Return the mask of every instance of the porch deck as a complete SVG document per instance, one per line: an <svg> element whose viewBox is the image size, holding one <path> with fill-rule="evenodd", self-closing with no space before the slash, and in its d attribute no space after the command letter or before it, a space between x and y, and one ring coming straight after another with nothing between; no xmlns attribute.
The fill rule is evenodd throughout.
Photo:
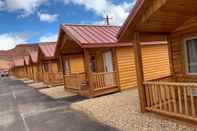
<svg viewBox="0 0 197 131"><path fill-rule="evenodd" d="M186 120L190 120L196 122L197 122L197 83L182 82L178 82L174 79L170 77L166 78L165 78L152 81L148 81L144 82L146 98L146 110L152 112L160 113L166 115Z"/></svg>
<svg viewBox="0 0 197 131"><path fill-rule="evenodd" d="M43 74L43 78L42 78L44 83L50 85L50 86L54 86L63 85L64 81L63 77L63 73L59 72L46 72L44 73Z"/></svg>
<svg viewBox="0 0 197 131"><path fill-rule="evenodd" d="M86 73L82 73L66 75L64 76L65 82L65 89L68 90L74 91L79 94L83 96L92 97L94 97L102 95L111 93L118 92L119 90L116 79L115 78L115 72L104 72L100 73L91 73L89 82L87 79L87 77Z"/></svg>

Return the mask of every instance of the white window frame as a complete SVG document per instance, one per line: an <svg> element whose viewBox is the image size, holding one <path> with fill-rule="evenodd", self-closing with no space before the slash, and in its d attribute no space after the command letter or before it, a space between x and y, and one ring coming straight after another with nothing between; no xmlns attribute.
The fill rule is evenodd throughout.
<svg viewBox="0 0 197 131"><path fill-rule="evenodd" d="M185 39L184 40L184 53L185 59L185 63L186 69L185 67L186 71L186 74L189 75L197 75L197 71L196 73L193 73L189 72L189 63L188 58L187 45L187 41L190 40L197 39L197 36L193 36L195 37L189 37Z"/></svg>

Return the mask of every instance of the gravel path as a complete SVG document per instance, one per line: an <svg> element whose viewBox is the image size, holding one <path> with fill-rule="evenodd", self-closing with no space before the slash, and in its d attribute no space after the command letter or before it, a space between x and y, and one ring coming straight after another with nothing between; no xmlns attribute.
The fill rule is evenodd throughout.
<svg viewBox="0 0 197 131"><path fill-rule="evenodd" d="M134 90L130 90L119 93L114 94L96 98L92 99L85 100L81 102L73 103L71 107L77 110L82 111L88 114L89 116L94 118L103 123L119 129L125 131L197 131L197 128L193 127L189 125L178 121L172 120L168 120L163 118L159 118L158 115L156 115L149 113L143 114L139 112L139 106L138 93L136 89L132 89Z"/></svg>

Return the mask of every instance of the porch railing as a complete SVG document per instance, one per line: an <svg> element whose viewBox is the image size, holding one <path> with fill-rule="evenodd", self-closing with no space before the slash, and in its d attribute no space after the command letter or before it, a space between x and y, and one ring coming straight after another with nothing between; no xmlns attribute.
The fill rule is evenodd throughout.
<svg viewBox="0 0 197 131"><path fill-rule="evenodd" d="M56 84L59 84L64 82L63 75L63 73L61 72L55 72L57 73L51 72L52 73L48 73L48 75L50 83L54 84L52 83Z"/></svg>
<svg viewBox="0 0 197 131"><path fill-rule="evenodd" d="M197 84L195 83L189 83L169 82L144 82L146 97L146 101L147 107L145 108L149 111L151 111L168 115L181 118L183 119L192 120L197 122Z"/></svg>
<svg viewBox="0 0 197 131"><path fill-rule="evenodd" d="M49 74L48 72L44 72L43 75L43 82L47 84L49 84L50 83Z"/></svg>
<svg viewBox="0 0 197 131"><path fill-rule="evenodd" d="M84 73L76 73L74 74L64 75L64 79L65 83L64 81L65 87L65 88L69 88L67 89L71 88L69 89L81 90L83 84L87 83L86 76L86 74Z"/></svg>
<svg viewBox="0 0 197 131"><path fill-rule="evenodd" d="M114 72L104 72L100 73L92 73L91 75L91 79L92 85L94 90L97 90L109 88L117 86L116 80L115 77L116 77L116 73Z"/></svg>
<svg viewBox="0 0 197 131"><path fill-rule="evenodd" d="M38 81L43 81L43 73L42 72L38 72L37 75Z"/></svg>

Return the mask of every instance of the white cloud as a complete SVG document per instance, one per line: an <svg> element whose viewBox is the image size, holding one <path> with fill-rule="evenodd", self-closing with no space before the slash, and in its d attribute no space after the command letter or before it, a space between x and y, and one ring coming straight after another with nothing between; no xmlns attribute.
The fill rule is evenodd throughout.
<svg viewBox="0 0 197 131"><path fill-rule="evenodd" d="M27 16L34 13L37 8L48 1L49 0L3 0L5 1L1 0L0 1L0 9L2 10L13 11L17 11L21 12L21 16Z"/></svg>
<svg viewBox="0 0 197 131"><path fill-rule="evenodd" d="M0 34L0 50L8 50L13 48L17 45L22 43L26 43L27 38L23 37L25 36L19 35L18 35L10 33L6 33L4 34Z"/></svg>
<svg viewBox="0 0 197 131"><path fill-rule="evenodd" d="M114 25L121 25L125 20L129 14L130 9L134 4L136 0L132 0L134 1L130 3L124 2L120 4L114 4L109 0L64 0L65 4L73 3L76 4L86 6L84 7L88 10L93 10L97 15L104 16L105 12L110 15L111 19L112 17L111 23ZM95 22L98 23L102 23L105 21L100 21L102 22Z"/></svg>
<svg viewBox="0 0 197 131"><path fill-rule="evenodd" d="M41 22L42 21L48 22L50 22L48 23L53 22L57 20L59 15L57 14L51 14L38 12L38 14L37 14Z"/></svg>
<svg viewBox="0 0 197 131"><path fill-rule="evenodd" d="M50 34L40 37L40 40L38 41L43 42L56 42L57 40L58 35L56 34Z"/></svg>

